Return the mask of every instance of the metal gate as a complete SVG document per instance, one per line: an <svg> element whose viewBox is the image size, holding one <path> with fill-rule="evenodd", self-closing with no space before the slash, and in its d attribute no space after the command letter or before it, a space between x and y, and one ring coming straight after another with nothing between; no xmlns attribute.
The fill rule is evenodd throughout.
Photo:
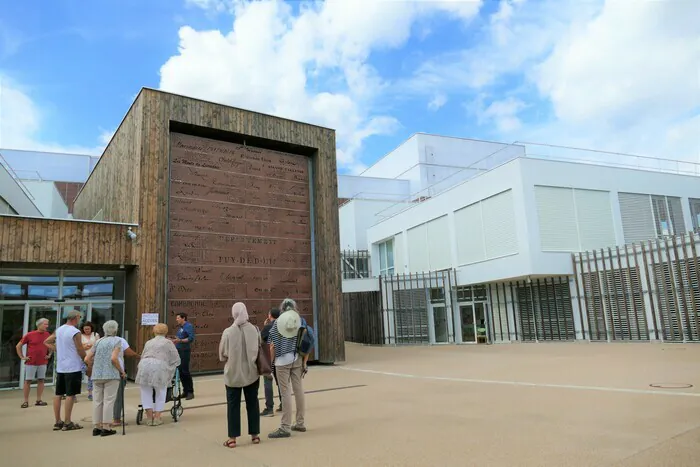
<svg viewBox="0 0 700 467"><path fill-rule="evenodd" d="M584 332L590 340L631 340L644 341L652 338L673 342L700 341L700 293L698 255L700 237L691 232L685 235L656 239L634 244L573 254L572 259L575 273L578 304L586 315Z"/></svg>
<svg viewBox="0 0 700 467"><path fill-rule="evenodd" d="M454 312L453 288L456 282L456 278L454 269L443 270L412 274L405 274L380 277L380 286L382 297L382 319L384 330L384 344L425 344L434 343L436 334L444 331L443 324L447 329L447 342L454 342L454 326L453 322ZM432 313L436 309L440 309L442 313ZM447 322L443 323L442 317L446 318Z"/></svg>

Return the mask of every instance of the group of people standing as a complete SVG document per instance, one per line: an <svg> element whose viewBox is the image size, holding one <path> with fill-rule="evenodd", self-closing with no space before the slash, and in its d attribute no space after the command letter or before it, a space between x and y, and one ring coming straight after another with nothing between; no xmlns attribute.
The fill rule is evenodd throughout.
<svg viewBox="0 0 700 467"><path fill-rule="evenodd" d="M56 354L56 378L53 404L55 419L54 430L71 431L84 428L72 419L73 406L81 392L83 380L87 377L88 398L93 402L93 436L108 436L116 434L114 427L122 423L123 393L126 382L124 358L130 356L140 359L135 380L141 391L141 402L146 414L146 426L162 426L161 412L164 408L167 390L176 370L179 368L185 399L194 399L194 388L189 369L191 346L195 338L194 327L183 312L177 315L178 329L175 338L167 339L168 325L160 323L153 327L154 337L146 342L141 356L132 350L126 340L118 336L118 322L111 320L104 323L102 338L95 330L95 326L88 321L79 327L82 315L78 310L67 313L65 323L52 334L48 332L49 320L41 319L36 322L37 330L25 335L16 347L18 355L25 363L26 373L23 408L27 409L31 382L37 381L37 406L47 406L42 400L47 364L52 353ZM223 362L227 404L228 437L223 446L234 448L241 433L241 397L245 398L249 434L254 444L260 443L260 417L274 415L273 381L277 383L282 415L280 427L267 435L272 439L290 437L292 431L305 432L305 400L302 380L307 370L308 353L303 355L298 350L300 328L308 326L299 314L294 299L285 299L279 308L270 311L262 331L250 323L246 306L240 301L232 306L233 325L224 330L219 346L219 358ZM272 374L261 373L259 359L265 356L259 352L269 352ZM260 412L258 394L261 375L263 376L266 407ZM292 425L292 391L296 405L295 421ZM28 347L26 356L21 352L24 345ZM63 418L60 412L65 399Z"/></svg>
<svg viewBox="0 0 700 467"><path fill-rule="evenodd" d="M227 400L228 438L223 444L229 448L235 448L242 433L240 414L241 410L241 396L245 398L249 434L253 444L260 444L260 416L274 416L273 377L276 381L280 392L282 417L280 427L267 435L269 439L289 438L292 431L305 432L305 398L302 381L307 369L309 354L301 355L298 351L299 328L308 326L298 313L295 301L291 299L284 299L279 309L270 310L262 332L250 322L246 307L243 303L239 302L232 306L233 324L223 332L219 347L219 359L225 363L224 372ZM258 362L260 352L264 352L268 350L273 372L270 376L264 376L266 407L264 411L260 412L258 395L261 374ZM296 406L295 421L292 425L292 390Z"/></svg>

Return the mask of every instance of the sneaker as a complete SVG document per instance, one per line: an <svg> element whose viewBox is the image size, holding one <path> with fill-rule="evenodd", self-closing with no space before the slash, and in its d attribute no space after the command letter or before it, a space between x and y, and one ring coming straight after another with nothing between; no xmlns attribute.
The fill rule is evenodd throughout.
<svg viewBox="0 0 700 467"><path fill-rule="evenodd" d="M296 424L291 427L292 432L293 431L300 432L306 432L307 430L305 426Z"/></svg>
<svg viewBox="0 0 700 467"><path fill-rule="evenodd" d="M268 433L268 438L273 439L287 438L291 437L291 433L286 431L281 428L280 428L275 431L269 434Z"/></svg>
<svg viewBox="0 0 700 467"><path fill-rule="evenodd" d="M91 395L89 395L88 398L89 401L93 401L93 396Z"/></svg>
<svg viewBox="0 0 700 467"><path fill-rule="evenodd" d="M274 413L273 408L265 408L260 414L260 416L265 417L270 417L274 416Z"/></svg>

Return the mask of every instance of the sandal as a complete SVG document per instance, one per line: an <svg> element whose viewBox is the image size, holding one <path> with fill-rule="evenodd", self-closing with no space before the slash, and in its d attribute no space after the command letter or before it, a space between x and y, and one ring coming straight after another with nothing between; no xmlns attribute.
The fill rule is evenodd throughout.
<svg viewBox="0 0 700 467"><path fill-rule="evenodd" d="M79 430L83 428L82 426L76 423L72 422L69 423L64 425L62 429L62 431L70 431Z"/></svg>
<svg viewBox="0 0 700 467"><path fill-rule="evenodd" d="M252 437L252 444L256 445L259 444L260 444L261 441L259 436L257 435L253 436Z"/></svg>
<svg viewBox="0 0 700 467"><path fill-rule="evenodd" d="M35 406L47 406L48 404L46 402L42 401L38 400L40 401L36 401Z"/></svg>
<svg viewBox="0 0 700 467"><path fill-rule="evenodd" d="M29 405L28 402L23 402L21 406L21 408L28 408Z"/></svg>
<svg viewBox="0 0 700 467"><path fill-rule="evenodd" d="M53 431L61 431L64 426L65 425L63 421L58 421L60 422L55 423L53 427Z"/></svg>
<svg viewBox="0 0 700 467"><path fill-rule="evenodd" d="M234 439L227 439L223 444L224 447L231 448L235 448L236 446L236 440Z"/></svg>

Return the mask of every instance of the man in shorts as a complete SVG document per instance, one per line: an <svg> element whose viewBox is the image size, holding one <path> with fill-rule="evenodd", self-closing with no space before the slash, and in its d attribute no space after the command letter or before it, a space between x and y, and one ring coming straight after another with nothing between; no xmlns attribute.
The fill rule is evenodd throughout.
<svg viewBox="0 0 700 467"><path fill-rule="evenodd" d="M21 360L25 362L24 403L20 406L23 408L28 408L30 391L32 383L36 382L37 386L37 396L35 406L45 406L48 404L42 400L42 396L44 389L44 382L47 369L49 349L44 343L48 336L49 319L41 318L36 323L36 330L30 332L23 336L16 347L17 354ZM27 347L25 356L22 349L25 344Z"/></svg>
<svg viewBox="0 0 700 467"><path fill-rule="evenodd" d="M55 417L54 431L71 431L84 428L71 420L72 411L75 401L74 397L81 393L83 363L86 353L83 347L78 326L81 319L81 312L73 310L68 313L66 323L58 328L45 342L46 346L51 350L56 352L56 390L53 404ZM65 395L65 420L61 420L61 411L62 399Z"/></svg>

